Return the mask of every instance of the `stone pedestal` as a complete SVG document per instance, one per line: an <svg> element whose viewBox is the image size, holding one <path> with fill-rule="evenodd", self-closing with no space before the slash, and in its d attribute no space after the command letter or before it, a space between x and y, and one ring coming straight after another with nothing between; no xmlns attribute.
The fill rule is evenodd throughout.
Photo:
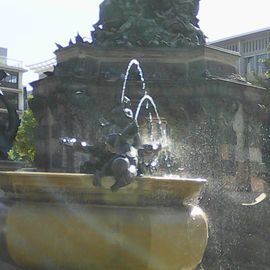
<svg viewBox="0 0 270 270"><path fill-rule="evenodd" d="M185 169L183 174L192 177L204 177L216 180L220 179L222 184L233 181L243 189L250 189L250 177L256 177L260 175L260 169L254 171L249 168L259 168L262 162L262 135L260 131L260 124L265 114L260 107L265 89L248 84L235 75L238 58L239 54L208 46L202 46L186 49L115 49L109 50L93 48L89 43L78 43L56 51L57 64L53 73L46 78L33 83L33 92L34 98L31 106L37 119L36 138L37 153L35 162L37 167L45 171L66 172L79 172L81 164L90 157L64 147L59 142L59 137L76 137L92 144L102 141L107 132L100 126L99 120L110 116L111 110L120 100L125 73L130 60L136 57L142 67L148 92L153 98L170 135L169 142L170 148L180 161L180 167ZM142 85L136 68L131 68L125 93L131 100L134 111L143 95ZM142 128L145 124L145 120L142 116L139 123Z"/></svg>

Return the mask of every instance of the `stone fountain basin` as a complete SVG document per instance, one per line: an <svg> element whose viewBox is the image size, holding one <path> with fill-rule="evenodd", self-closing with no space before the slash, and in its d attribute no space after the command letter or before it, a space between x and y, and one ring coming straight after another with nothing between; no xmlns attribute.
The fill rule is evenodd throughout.
<svg viewBox="0 0 270 270"><path fill-rule="evenodd" d="M115 182L110 176L102 179L103 186L99 188L92 185L93 175L81 174L30 172L0 172L0 200L8 209L3 217L4 226L1 233L5 239L3 248L16 265L25 269L74 269L147 270L194 269L200 263L207 243L208 231L206 216L198 206L183 206L183 200L197 195L206 181L202 179L188 179L156 177L143 177L137 178L129 185L114 193L109 188Z"/></svg>
<svg viewBox="0 0 270 270"><path fill-rule="evenodd" d="M84 203L127 205L145 206L146 205L179 205L183 200L197 195L207 180L201 179L188 179L169 176L167 177L138 177L129 185L120 189L116 192L111 192L110 187L114 182L113 177L104 177L100 188L93 186L93 175L85 174L80 174L33 172L0 172L0 188L5 195L5 199L20 200L43 201L57 201Z"/></svg>

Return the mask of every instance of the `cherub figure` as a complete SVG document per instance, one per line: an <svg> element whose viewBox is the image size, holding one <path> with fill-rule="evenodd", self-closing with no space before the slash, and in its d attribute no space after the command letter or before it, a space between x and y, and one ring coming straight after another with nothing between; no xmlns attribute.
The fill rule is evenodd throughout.
<svg viewBox="0 0 270 270"><path fill-rule="evenodd" d="M111 190L114 192L118 190L119 188L129 184L132 180L133 177L137 176L138 166L138 149L141 144L137 123L133 119L133 114L132 110L128 108L121 104L121 105L113 109L112 114L115 117L111 121L114 127L115 132L109 134L105 141L106 146L106 150L114 155L110 160L106 162L101 170L96 172L95 177L94 185L99 186L101 185L101 177L105 175L111 175L115 178L116 182L112 185Z"/></svg>
<svg viewBox="0 0 270 270"><path fill-rule="evenodd" d="M103 176L113 176L116 182L111 186L111 190L115 192L120 188L130 184L135 176L144 174L144 166L149 166L148 171L155 170L153 163L161 148L161 145L143 145L140 138L138 125L133 116L133 113L126 97L125 101L111 110L108 117L107 121L101 122L101 126L110 128L110 130L103 143L96 145L90 145L86 142L78 140L75 138L61 138L60 143L71 147L76 151L87 153L90 155L90 159L82 167L84 173L94 173L94 179L93 184L96 186L102 186L101 180Z"/></svg>

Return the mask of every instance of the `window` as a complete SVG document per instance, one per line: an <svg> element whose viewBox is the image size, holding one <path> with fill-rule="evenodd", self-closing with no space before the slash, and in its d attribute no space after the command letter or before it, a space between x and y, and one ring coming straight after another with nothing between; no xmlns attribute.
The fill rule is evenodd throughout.
<svg viewBox="0 0 270 270"><path fill-rule="evenodd" d="M18 80L18 75L16 74L10 74L4 79L2 80L6 82L8 83L11 83L16 84Z"/></svg>
<svg viewBox="0 0 270 270"><path fill-rule="evenodd" d="M5 72L9 75L3 79L0 84L2 86L10 88L14 88L14 89L18 88L18 73L14 72L6 71Z"/></svg>
<svg viewBox="0 0 270 270"><path fill-rule="evenodd" d="M238 51L238 45L237 44L233 44L233 46L232 44L230 49L233 51Z"/></svg>
<svg viewBox="0 0 270 270"><path fill-rule="evenodd" d="M248 52L248 43L246 41L244 44L244 51L245 53Z"/></svg>
<svg viewBox="0 0 270 270"><path fill-rule="evenodd" d="M262 45L262 49L265 49L265 46L264 39L261 40Z"/></svg>

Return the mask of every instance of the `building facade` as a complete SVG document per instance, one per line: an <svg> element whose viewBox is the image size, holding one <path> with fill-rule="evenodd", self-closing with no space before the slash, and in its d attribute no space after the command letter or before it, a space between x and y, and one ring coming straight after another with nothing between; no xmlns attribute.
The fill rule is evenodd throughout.
<svg viewBox="0 0 270 270"><path fill-rule="evenodd" d="M264 59L269 58L270 52L268 49L270 42L270 28L268 28L259 30L231 37L209 43L213 46L217 46L232 51L239 52L240 56L238 67L239 74L249 80L254 80L255 76L263 76L266 70L263 61Z"/></svg>
<svg viewBox="0 0 270 270"><path fill-rule="evenodd" d="M8 52L7 48L0 48L0 71L3 71L8 75L0 81L0 89L4 94L7 99L15 106L20 117L21 117L24 111L25 107L25 95L26 90L23 89L22 78L23 74L26 70L23 67L22 61L7 58L7 52ZM4 104L0 103L0 116L3 116L7 114L7 111Z"/></svg>

